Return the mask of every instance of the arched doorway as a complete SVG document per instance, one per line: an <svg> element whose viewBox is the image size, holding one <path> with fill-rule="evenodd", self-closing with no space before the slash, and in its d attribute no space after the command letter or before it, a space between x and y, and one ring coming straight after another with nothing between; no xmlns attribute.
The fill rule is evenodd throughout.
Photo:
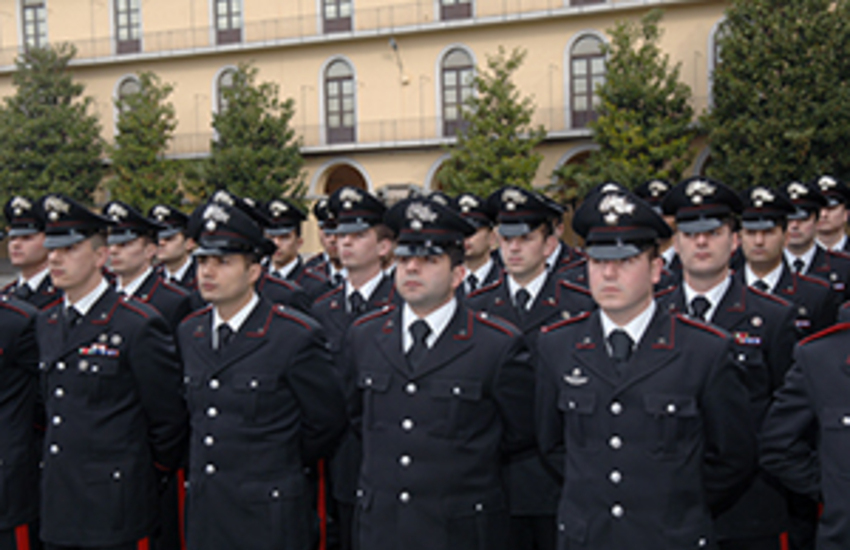
<svg viewBox="0 0 850 550"><path fill-rule="evenodd" d="M342 164L328 169L327 175L324 187L324 194L330 195L340 188L347 186L357 187L364 190L368 190L368 186L364 177L360 171L353 166Z"/></svg>

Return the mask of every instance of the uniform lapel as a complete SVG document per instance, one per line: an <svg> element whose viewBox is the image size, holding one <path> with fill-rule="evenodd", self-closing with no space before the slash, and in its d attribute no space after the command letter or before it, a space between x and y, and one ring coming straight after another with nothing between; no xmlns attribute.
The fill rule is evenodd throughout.
<svg viewBox="0 0 850 550"><path fill-rule="evenodd" d="M575 379L577 384L584 378L581 370L581 366L587 371L592 372L607 382L612 386L616 386L619 382L619 377L615 370L614 363L608 353L602 332L600 314L598 310L593 312L586 325L588 331L575 342L573 356L580 365L567 367L565 378L567 383L571 383L569 379Z"/></svg>
<svg viewBox="0 0 850 550"><path fill-rule="evenodd" d="M391 312L385 320L381 330L377 337L377 346L386 359L388 363L405 377L410 377L410 370L402 348L402 339L401 330L403 330L401 318L402 318L402 308L396 308L395 311Z"/></svg>
<svg viewBox="0 0 850 550"><path fill-rule="evenodd" d="M559 302L557 297L556 280L552 273L549 272L545 281L534 301L530 310L529 309L523 317L522 324L523 333L527 333L535 330L546 323L552 316L557 314L559 310L558 307Z"/></svg>
<svg viewBox="0 0 850 550"><path fill-rule="evenodd" d="M452 319L426 355L423 364L412 373L411 378L415 379L423 377L441 368L472 349L473 345L470 339L472 328L472 318L470 312L459 303Z"/></svg>
<svg viewBox="0 0 850 550"><path fill-rule="evenodd" d="M652 320L636 349L625 368L625 373L619 386L620 391L635 384L659 370L665 367L679 355L679 351L675 347L675 330L674 318L669 312L662 308L657 308Z"/></svg>
<svg viewBox="0 0 850 550"><path fill-rule="evenodd" d="M732 276L730 284L716 309L713 317L711 323L728 330L737 325L743 319L747 317L746 287L736 278Z"/></svg>
<svg viewBox="0 0 850 550"><path fill-rule="evenodd" d="M155 270L150 272L136 291L134 297L145 302L150 302L153 295L161 280L160 276Z"/></svg>
<svg viewBox="0 0 850 550"><path fill-rule="evenodd" d="M257 305L239 329L234 335L232 340L220 353L216 354L217 360L214 364L212 375L221 372L267 343L268 339L262 337L265 333L271 312L271 304L262 298Z"/></svg>
<svg viewBox="0 0 850 550"><path fill-rule="evenodd" d="M97 340L97 338L103 331L118 304L120 298L115 290L109 287L75 326L70 328L67 339L63 341L62 350L60 356L68 354ZM60 325L65 322L63 307L61 304L58 308L57 321Z"/></svg>
<svg viewBox="0 0 850 550"><path fill-rule="evenodd" d="M520 319L513 304L513 300L509 292L509 286L507 282L507 275L503 274L499 282L499 286L494 288L492 292L488 293L489 303L483 308L490 313L501 317L509 321L518 327L521 327Z"/></svg>

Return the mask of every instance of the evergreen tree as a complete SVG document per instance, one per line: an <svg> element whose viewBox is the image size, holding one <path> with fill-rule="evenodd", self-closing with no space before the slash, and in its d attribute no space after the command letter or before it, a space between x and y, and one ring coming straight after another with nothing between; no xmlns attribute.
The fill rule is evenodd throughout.
<svg viewBox="0 0 850 550"><path fill-rule="evenodd" d="M589 124L599 150L591 152L585 163L564 166L554 172L560 183L559 193L573 199L598 183L613 180L632 189L653 177L677 181L692 159L691 143L695 135L693 124L694 111L690 104L691 90L686 84L679 82L680 64L671 66L668 55L663 54L658 44L662 32L659 25L664 13L660 10L653 10L636 22L619 22L609 32L612 41L602 47L607 56L605 82L596 89L600 102L597 119Z"/></svg>
<svg viewBox="0 0 850 550"><path fill-rule="evenodd" d="M205 171L206 182L203 189L192 189L195 193L204 196L214 189L225 188L238 195L266 201L284 194L298 197L304 194L303 158L300 152L301 141L290 126L294 111L293 99L279 101L279 85L270 82L256 83L258 70L251 65L241 64L233 77L233 85L222 92L226 107L214 116L213 123L217 136L211 143L211 156Z"/></svg>
<svg viewBox="0 0 850 550"><path fill-rule="evenodd" d="M154 204L163 203L179 207L182 195L178 182L178 172L173 163L163 159L169 142L172 138L177 124L175 109L167 100L174 88L169 84L163 84L157 75L150 72L143 72L138 75L139 81L138 91L116 99L118 114L116 145L110 148L113 165L114 176L108 183L112 198L126 202L145 212Z"/></svg>
<svg viewBox="0 0 850 550"><path fill-rule="evenodd" d="M487 72L480 71L474 81L475 93L468 99L462 112L463 129L458 133L456 144L448 148L450 156L441 169L438 176L444 191L451 194L467 191L485 197L505 184L530 187L543 156L533 150L546 136L543 126L532 128L530 124L534 111L533 101L527 97L522 99L511 77L521 65L526 55L525 51L516 49L509 56L501 46L496 56L487 56Z"/></svg>
<svg viewBox="0 0 850 550"><path fill-rule="evenodd" d="M757 184L772 185L782 184L794 179L808 179L822 173L850 177L850 160L845 149L850 139L850 59L844 53L850 43L850 4L833 0L798 0L794 2L775 0L732 0L718 39L719 62L715 68L713 82L713 109L704 119L710 141L711 157L708 173L740 189Z"/></svg>
<svg viewBox="0 0 850 550"><path fill-rule="evenodd" d="M16 70L12 76L15 94L5 98L0 111L0 201L5 202L11 194L21 194L34 198L50 192L62 192L80 201L89 201L103 174L103 163L101 157L103 148L97 116L88 113L93 102L91 97L83 97L84 86L74 81L67 67L76 52L75 47L64 44L56 47L29 49L16 60Z"/></svg>

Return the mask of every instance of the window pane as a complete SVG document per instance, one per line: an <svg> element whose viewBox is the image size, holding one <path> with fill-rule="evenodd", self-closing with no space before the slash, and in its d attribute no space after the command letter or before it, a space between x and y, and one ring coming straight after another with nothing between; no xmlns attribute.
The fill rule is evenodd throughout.
<svg viewBox="0 0 850 550"><path fill-rule="evenodd" d="M575 79L574 82L574 93L583 94L587 92L587 81L584 79Z"/></svg>
<svg viewBox="0 0 850 550"><path fill-rule="evenodd" d="M463 86L472 86L474 83L474 73L472 69L461 71L461 80Z"/></svg>
<svg viewBox="0 0 850 550"><path fill-rule="evenodd" d="M353 81L349 79L350 80L346 80L342 81L342 90L343 94L349 95L353 94Z"/></svg>
<svg viewBox="0 0 850 550"><path fill-rule="evenodd" d="M572 65L573 75L578 76L582 76L586 75L587 69L587 65L585 60L573 60Z"/></svg>
<svg viewBox="0 0 850 550"><path fill-rule="evenodd" d="M327 78L333 78L353 76L353 73L349 66L345 62L341 61L336 61L330 65L327 70Z"/></svg>
<svg viewBox="0 0 850 550"><path fill-rule="evenodd" d="M343 97L342 104L342 110L344 111L348 111L350 112L354 110L353 98L349 97Z"/></svg>
<svg viewBox="0 0 850 550"><path fill-rule="evenodd" d="M590 36L585 36L575 43L572 49L572 55L596 55L601 54L601 42L598 38Z"/></svg>
<svg viewBox="0 0 850 550"><path fill-rule="evenodd" d="M442 0L442 4L448 6L455 5L456 1L454 0Z"/></svg>
<svg viewBox="0 0 850 550"><path fill-rule="evenodd" d="M347 18L351 16L351 4L349 3L344 3L340 4L339 9L340 17L345 18Z"/></svg>
<svg viewBox="0 0 850 550"><path fill-rule="evenodd" d="M455 87L457 84L457 75L455 71L445 71L444 74L444 85L447 87Z"/></svg>
<svg viewBox="0 0 850 550"><path fill-rule="evenodd" d="M592 99L592 105L594 112L601 104L601 99L598 95L594 95Z"/></svg>
<svg viewBox="0 0 850 550"><path fill-rule="evenodd" d="M217 28L220 30L224 30L228 29L228 18L225 16L219 16L217 24Z"/></svg>
<svg viewBox="0 0 850 550"><path fill-rule="evenodd" d="M241 27L241 16L237 14L234 14L231 19L232 19L231 24L231 28L235 29Z"/></svg>
<svg viewBox="0 0 850 550"><path fill-rule="evenodd" d="M574 106L574 110L579 111L586 111L588 106L587 99L585 96L575 96L573 102Z"/></svg>
<svg viewBox="0 0 850 550"><path fill-rule="evenodd" d="M599 58L595 58L591 60L591 69L592 73L596 74L605 73L605 59L601 57Z"/></svg>
<svg viewBox="0 0 850 550"><path fill-rule="evenodd" d="M595 77L592 79L593 85L593 89L595 90L605 82L605 78L600 76L601 77Z"/></svg>
<svg viewBox="0 0 850 550"><path fill-rule="evenodd" d="M334 98L338 96L339 94L339 82L333 81L329 82L328 83L328 96Z"/></svg>
<svg viewBox="0 0 850 550"><path fill-rule="evenodd" d="M462 88L461 91L461 101L464 102L473 95L473 89L469 88Z"/></svg>
<svg viewBox="0 0 850 550"><path fill-rule="evenodd" d="M353 114L345 114L343 117L343 126L345 127L349 127L349 128L354 126L354 118Z"/></svg>
<svg viewBox="0 0 850 550"><path fill-rule="evenodd" d="M328 118L328 126L332 128L336 128L340 126L340 118L338 114L330 114Z"/></svg>
<svg viewBox="0 0 850 550"><path fill-rule="evenodd" d="M464 50L456 49L450 52L444 59L442 67L447 68L465 68L472 65L472 59Z"/></svg>
<svg viewBox="0 0 850 550"><path fill-rule="evenodd" d="M443 99L444 103L449 104L453 104L457 102L456 97L457 99L456 93L454 89L444 90Z"/></svg>
<svg viewBox="0 0 850 550"><path fill-rule="evenodd" d="M445 119L450 121L458 119L458 111L457 107L453 105L445 106Z"/></svg>
<svg viewBox="0 0 850 550"><path fill-rule="evenodd" d="M336 5L328 5L325 9L325 18L328 19L336 19L337 17L337 9Z"/></svg>

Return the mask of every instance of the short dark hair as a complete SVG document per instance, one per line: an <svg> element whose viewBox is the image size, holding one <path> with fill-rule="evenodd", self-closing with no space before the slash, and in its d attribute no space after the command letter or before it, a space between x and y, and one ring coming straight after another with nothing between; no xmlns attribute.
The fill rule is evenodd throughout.
<svg viewBox="0 0 850 550"><path fill-rule="evenodd" d="M453 268L463 264L465 257L465 251L462 246L454 245L450 245L446 247L446 253L450 259L451 267Z"/></svg>

